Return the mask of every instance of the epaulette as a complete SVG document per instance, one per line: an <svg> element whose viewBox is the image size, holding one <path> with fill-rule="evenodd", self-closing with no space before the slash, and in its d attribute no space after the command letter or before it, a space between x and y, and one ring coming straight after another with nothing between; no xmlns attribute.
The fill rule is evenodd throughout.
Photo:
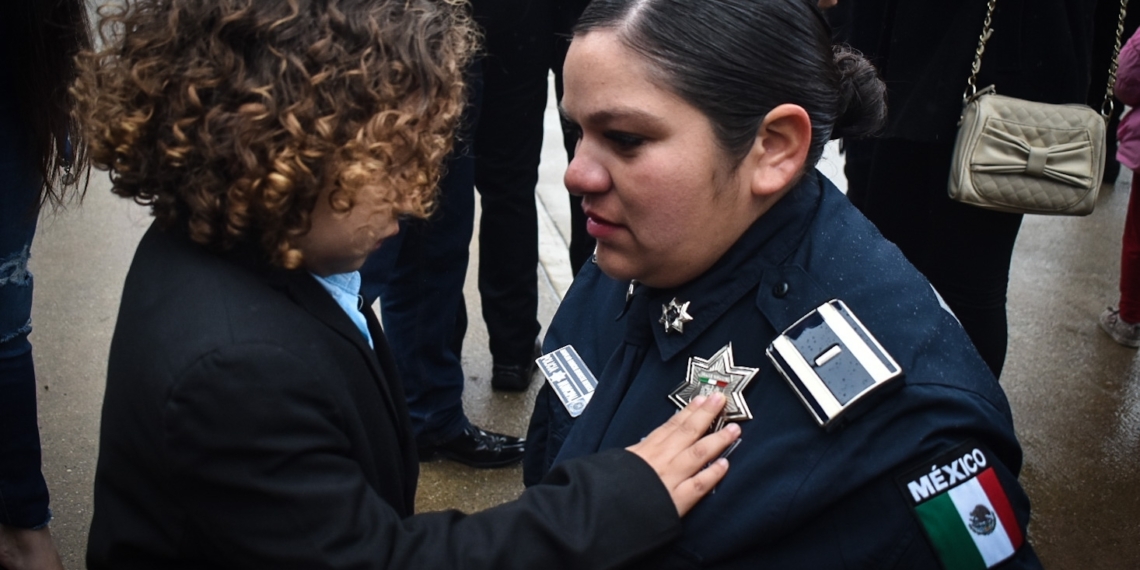
<svg viewBox="0 0 1140 570"><path fill-rule="evenodd" d="M902 369L868 330L841 300L833 299L819 306L790 326L769 345L765 352L820 426L830 430L855 416L849 411L868 403L872 395L882 395L902 374Z"/></svg>

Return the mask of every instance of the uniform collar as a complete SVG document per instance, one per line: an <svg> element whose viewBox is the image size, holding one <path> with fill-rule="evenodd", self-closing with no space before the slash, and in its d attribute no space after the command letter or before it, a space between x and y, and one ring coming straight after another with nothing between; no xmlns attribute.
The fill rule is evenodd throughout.
<svg viewBox="0 0 1140 570"><path fill-rule="evenodd" d="M687 347L760 281L766 268L780 265L795 251L815 217L823 194L824 177L815 170L804 176L800 183L757 220L711 268L699 277L679 287L668 289L638 288L637 294L645 295L651 309L648 316L662 360L667 361ZM690 303L687 311L694 319L685 324L683 333L667 332L658 320L661 316L661 308L675 298L680 303Z"/></svg>

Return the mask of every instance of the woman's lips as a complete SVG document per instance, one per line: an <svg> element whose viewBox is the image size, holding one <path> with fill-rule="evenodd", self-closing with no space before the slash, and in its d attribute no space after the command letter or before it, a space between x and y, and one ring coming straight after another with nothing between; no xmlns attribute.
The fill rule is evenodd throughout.
<svg viewBox="0 0 1140 570"><path fill-rule="evenodd" d="M622 226L609 221L591 212L586 212L587 220L586 226L588 234L597 239L603 239L611 236L622 228Z"/></svg>

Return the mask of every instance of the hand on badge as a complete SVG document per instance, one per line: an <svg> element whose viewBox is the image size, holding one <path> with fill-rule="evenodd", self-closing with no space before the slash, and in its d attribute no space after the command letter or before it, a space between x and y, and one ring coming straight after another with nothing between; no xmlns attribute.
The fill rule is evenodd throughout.
<svg viewBox="0 0 1140 570"><path fill-rule="evenodd" d="M680 515L684 516L700 499L713 490L728 470L728 460L718 456L740 437L740 426L732 422L722 429L709 434L710 425L719 417L726 403L725 396L717 392L708 397L698 396L686 407L638 443L626 448L647 462L657 473L669 492Z"/></svg>

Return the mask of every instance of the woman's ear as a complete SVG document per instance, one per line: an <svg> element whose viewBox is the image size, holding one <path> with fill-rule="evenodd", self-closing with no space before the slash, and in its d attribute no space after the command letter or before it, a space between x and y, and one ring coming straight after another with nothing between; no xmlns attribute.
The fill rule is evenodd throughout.
<svg viewBox="0 0 1140 570"><path fill-rule="evenodd" d="M790 104L782 104L771 110L766 116L759 127L756 140L750 154L754 169L751 174L751 192L758 197L771 197L777 195L795 181L802 171L811 145L812 131L810 119L806 111L801 106Z"/></svg>

